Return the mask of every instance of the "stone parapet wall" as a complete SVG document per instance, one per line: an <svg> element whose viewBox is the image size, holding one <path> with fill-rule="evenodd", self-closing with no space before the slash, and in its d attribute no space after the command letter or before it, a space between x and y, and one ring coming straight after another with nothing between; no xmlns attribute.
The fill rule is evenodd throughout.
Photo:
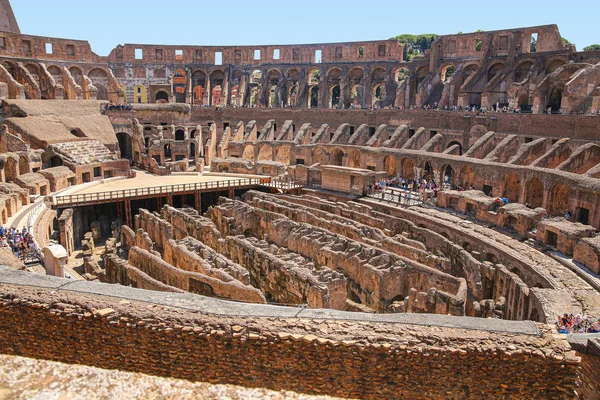
<svg viewBox="0 0 600 400"><path fill-rule="evenodd" d="M114 369L211 382L367 399L382 399L403 397L436 399L451 398L485 399L514 397L523 398L575 398L578 360L566 343L544 330L543 336L512 333L423 326L369 321L366 315L352 317L360 320L338 320L342 316L293 318L300 312L289 313L286 308L241 305L221 307L216 299L211 307L199 296L142 292L126 287L113 292L110 285L88 283L83 286L66 280L38 279L37 288L4 284L0 288L0 352ZM530 323L497 321L484 322L512 328ZM226 315L193 312L197 307L222 312ZM259 307L254 317L247 307ZM95 296L94 292L102 292L115 297ZM162 304L142 302L136 296ZM19 280L20 274L2 279ZM380 318L406 318L400 315ZM68 285L77 290L69 292ZM176 303L188 309L177 308ZM271 316L258 316L266 312Z"/></svg>

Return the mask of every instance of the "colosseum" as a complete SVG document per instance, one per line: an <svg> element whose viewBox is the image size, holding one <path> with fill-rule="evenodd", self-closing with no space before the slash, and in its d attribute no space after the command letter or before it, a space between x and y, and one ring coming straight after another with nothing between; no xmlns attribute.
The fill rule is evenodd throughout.
<svg viewBox="0 0 600 400"><path fill-rule="evenodd" d="M600 50L581 51L563 41L556 25L436 36L427 50L407 60L402 40L300 45L230 46L118 45L106 57L95 54L87 41L34 36L21 33L8 0L0 0L0 328L0 399L53 393L107 398L162 397L248 398L481 399L504 398L600 399Z"/></svg>

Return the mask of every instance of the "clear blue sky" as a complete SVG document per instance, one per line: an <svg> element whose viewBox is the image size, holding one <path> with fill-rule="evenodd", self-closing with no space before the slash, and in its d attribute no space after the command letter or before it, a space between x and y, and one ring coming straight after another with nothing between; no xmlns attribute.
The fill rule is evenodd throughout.
<svg viewBox="0 0 600 400"><path fill-rule="evenodd" d="M306 0L302 1L276 0L245 1L241 0L174 0L10 0L22 32L33 35L88 40L97 54L106 56L117 44L230 45L318 43L386 39L402 33L433 33L442 34L474 32L479 29L492 30L548 24L557 24L563 37L576 44L578 50L593 43L600 43L600 33L597 29L600 5L596 0L561 1L553 0L416 0L410 1Z"/></svg>

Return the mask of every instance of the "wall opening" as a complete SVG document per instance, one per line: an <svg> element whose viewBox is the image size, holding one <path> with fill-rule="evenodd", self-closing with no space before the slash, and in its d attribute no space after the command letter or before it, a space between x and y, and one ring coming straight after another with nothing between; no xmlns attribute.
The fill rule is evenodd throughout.
<svg viewBox="0 0 600 400"><path fill-rule="evenodd" d="M322 61L322 50L316 50L315 53L315 63L321 63Z"/></svg>
<svg viewBox="0 0 600 400"><path fill-rule="evenodd" d="M53 54L53 48L52 43L47 43L46 42L45 47L46 54Z"/></svg>
<svg viewBox="0 0 600 400"><path fill-rule="evenodd" d="M222 65L223 61L222 58L222 52L215 52L215 65Z"/></svg>
<svg viewBox="0 0 600 400"><path fill-rule="evenodd" d="M280 50L278 49L274 49L273 54L273 59L275 60L279 60L280 58Z"/></svg>

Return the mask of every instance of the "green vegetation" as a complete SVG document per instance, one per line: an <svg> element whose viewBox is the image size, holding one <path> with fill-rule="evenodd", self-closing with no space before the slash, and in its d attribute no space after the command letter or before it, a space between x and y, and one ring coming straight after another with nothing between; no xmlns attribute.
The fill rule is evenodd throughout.
<svg viewBox="0 0 600 400"><path fill-rule="evenodd" d="M404 61L410 61L410 59L416 56L424 54L426 50L430 49L432 42L438 38L438 34L425 34L417 35L405 34L394 37L390 40L399 40L403 44L404 48L404 52L403 57Z"/></svg>
<svg viewBox="0 0 600 400"><path fill-rule="evenodd" d="M592 44L592 45L584 47L583 50L583 51L587 51L600 50L600 44Z"/></svg>
<svg viewBox="0 0 600 400"><path fill-rule="evenodd" d="M563 37L562 36L562 40L563 44L572 44L569 40Z"/></svg>

